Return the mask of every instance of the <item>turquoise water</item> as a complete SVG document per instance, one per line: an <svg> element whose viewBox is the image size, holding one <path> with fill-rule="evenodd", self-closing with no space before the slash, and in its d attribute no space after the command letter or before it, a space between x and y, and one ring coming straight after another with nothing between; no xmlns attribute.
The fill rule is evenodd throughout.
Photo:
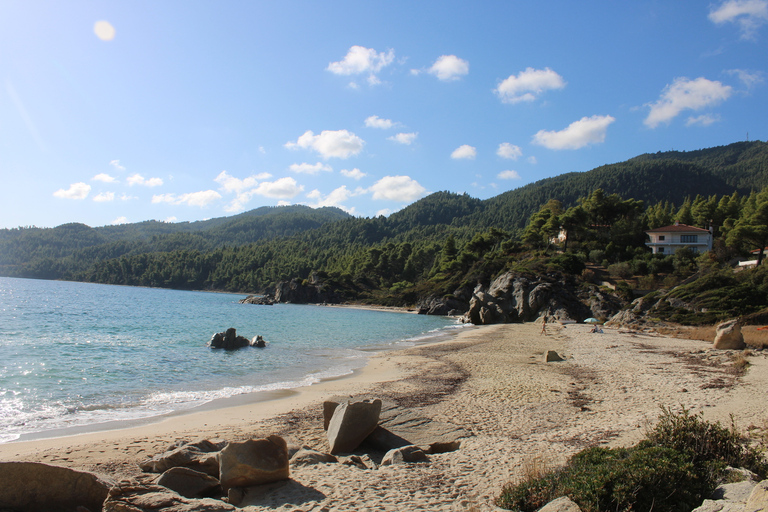
<svg viewBox="0 0 768 512"><path fill-rule="evenodd" d="M445 335L459 326L449 318L354 309L303 305L260 306L236 303L245 295L192 292L79 283L5 278L0 277L0 442L12 441L23 435L111 421L144 418L190 408L220 398L267 390L289 389L349 373L362 366L372 351L396 348ZM212 334L234 326L239 334L250 338L261 334L269 344L265 349L248 348L230 353L205 347Z"/></svg>

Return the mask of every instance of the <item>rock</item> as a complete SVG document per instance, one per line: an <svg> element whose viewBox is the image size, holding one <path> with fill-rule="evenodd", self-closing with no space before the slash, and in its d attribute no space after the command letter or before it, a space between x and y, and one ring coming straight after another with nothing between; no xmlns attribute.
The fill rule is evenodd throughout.
<svg viewBox="0 0 768 512"><path fill-rule="evenodd" d="M430 458L417 446L410 445L394 449L386 453L381 462L381 466L407 463L428 462Z"/></svg>
<svg viewBox="0 0 768 512"><path fill-rule="evenodd" d="M581 512L580 507L567 496L563 496L554 500L550 502L540 509L538 512Z"/></svg>
<svg viewBox="0 0 768 512"><path fill-rule="evenodd" d="M714 500L721 500L734 501L744 503L746 502L757 483L755 481L745 480L745 481L720 485L716 488L711 497Z"/></svg>
<svg viewBox="0 0 768 512"><path fill-rule="evenodd" d="M335 463L339 460L333 455L307 448L303 448L295 453L290 459L290 464L297 465L315 465L321 463Z"/></svg>
<svg viewBox="0 0 768 512"><path fill-rule="evenodd" d="M331 449L330 454L349 453L356 449L365 438L375 429L378 424L382 403L379 399L342 403L335 409L326 433Z"/></svg>
<svg viewBox="0 0 768 512"><path fill-rule="evenodd" d="M258 335L252 339L250 343L250 346L260 348L265 348L266 346L266 342L261 335Z"/></svg>
<svg viewBox="0 0 768 512"><path fill-rule="evenodd" d="M307 280L303 281L295 278L288 282L282 281L277 283L275 290L274 297L276 302L283 303L308 304L309 303L327 303L336 304L343 301L339 294L329 289L320 274L316 272L312 272Z"/></svg>
<svg viewBox="0 0 768 512"><path fill-rule="evenodd" d="M62 467L33 462L0 462L0 507L4 510L16 510L28 512L67 511L74 511L83 507L94 512L101 510L102 505L112 484L94 474Z"/></svg>
<svg viewBox="0 0 768 512"><path fill-rule="evenodd" d="M467 312L469 308L469 300L472 296L472 292L471 288L459 288L450 295L432 295L421 299L417 302L416 307L418 314L451 316L456 315L461 315Z"/></svg>
<svg viewBox="0 0 768 512"><path fill-rule="evenodd" d="M705 499L701 505L691 512L744 512L744 502L734 502L722 500L715 500Z"/></svg>
<svg viewBox="0 0 768 512"><path fill-rule="evenodd" d="M250 346L250 340L242 336L236 335L236 328L228 328L225 332L215 333L207 344L210 348L215 349L234 350L245 347Z"/></svg>
<svg viewBox="0 0 768 512"><path fill-rule="evenodd" d="M544 362L556 362L565 361L565 359L559 355L556 351L550 350L548 350L545 355L544 360Z"/></svg>
<svg viewBox="0 0 768 512"><path fill-rule="evenodd" d="M184 467L175 467L166 471L155 480L155 483L172 490L184 497L189 498L196 498L211 497L220 490L219 480L207 474Z"/></svg>
<svg viewBox="0 0 768 512"><path fill-rule="evenodd" d="M546 275L530 276L512 272L506 272L493 280L487 290L482 284L476 287L469 302L469 308L462 321L477 324L530 322L546 313L551 319L558 321L571 321L596 315L609 316L619 311L621 304L617 298L609 297L595 286L579 287L574 277L554 272Z"/></svg>
<svg viewBox="0 0 768 512"><path fill-rule="evenodd" d="M201 499L192 499L186 498L167 488L156 484L143 484L133 480L122 482L110 489L109 494L103 505L103 512L155 512L161 510L177 512L237 512L238 508L219 500L209 498Z"/></svg>
<svg viewBox="0 0 768 512"><path fill-rule="evenodd" d="M746 347L741 330L741 326L738 319L735 319L719 324L716 329L716 333L714 343L714 348L723 350L734 349L738 350Z"/></svg>
<svg viewBox="0 0 768 512"><path fill-rule="evenodd" d="M139 464L143 472L162 473L173 467L187 467L215 477L219 477L219 465L217 454L227 443L223 441L204 440L194 443L188 443L156 456Z"/></svg>
<svg viewBox="0 0 768 512"><path fill-rule="evenodd" d="M268 305L275 305L275 300L274 296L270 294L267 294L262 296L249 295L245 298L238 301L238 303L243 304Z"/></svg>
<svg viewBox="0 0 768 512"><path fill-rule="evenodd" d="M220 475L219 479L225 491L232 487L249 487L282 480L289 478L289 465L286 441L281 436L272 435L265 439L259 439L242 442L230 443L219 452Z"/></svg>
<svg viewBox="0 0 768 512"><path fill-rule="evenodd" d="M369 455L365 454L363 455L353 455L341 457L339 459L339 463L346 465L353 466L366 470L373 470L378 469L378 465L371 459Z"/></svg>
<svg viewBox="0 0 768 512"><path fill-rule="evenodd" d="M752 491L746 503L744 510L744 512L768 512L768 480L763 480L756 485Z"/></svg>
<svg viewBox="0 0 768 512"><path fill-rule="evenodd" d="M462 428L452 424L433 420L420 415L410 410L404 409L389 401L385 401L382 405L379 424L376 428L364 441L364 446L385 452L395 448L411 445L419 446L426 453L432 454L449 452L459 449L461 443L460 439L467 436L468 432Z"/></svg>

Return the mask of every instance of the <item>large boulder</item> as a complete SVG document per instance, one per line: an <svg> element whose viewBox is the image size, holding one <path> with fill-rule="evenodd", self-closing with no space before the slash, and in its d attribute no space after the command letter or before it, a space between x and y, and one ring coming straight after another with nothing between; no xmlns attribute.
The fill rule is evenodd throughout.
<svg viewBox="0 0 768 512"><path fill-rule="evenodd" d="M537 512L581 512L580 507L567 496L563 496L552 501L548 503Z"/></svg>
<svg viewBox="0 0 768 512"><path fill-rule="evenodd" d="M744 512L768 512L768 480L763 480L754 487L745 505Z"/></svg>
<svg viewBox="0 0 768 512"><path fill-rule="evenodd" d="M220 491L220 487L218 479L207 474L183 467L175 467L166 471L155 480L157 484L170 489L187 498L198 498L211 497Z"/></svg>
<svg viewBox="0 0 768 512"><path fill-rule="evenodd" d="M382 403L379 399L354 402L346 402L339 405L334 410L326 432L331 454L348 453L356 449L369 434L375 429L378 424Z"/></svg>
<svg viewBox="0 0 768 512"><path fill-rule="evenodd" d="M286 441L281 436L272 435L264 439L259 439L230 443L219 453L220 473L219 479L225 491L233 487L248 487L289 479L289 461Z"/></svg>
<svg viewBox="0 0 768 512"><path fill-rule="evenodd" d="M161 511L184 512L235 512L241 509L220 500L208 498L200 499L194 499L186 498L167 488L156 484L150 484L140 483L133 480L122 482L109 490L109 494L103 505L103 512L154 512ZM102 510L100 507L91 510Z"/></svg>
<svg viewBox="0 0 768 512"><path fill-rule="evenodd" d="M248 338L236 334L236 328L229 328L224 332L215 333L207 344L210 348L215 349L234 350L249 346L251 342Z"/></svg>
<svg viewBox="0 0 768 512"><path fill-rule="evenodd" d="M714 341L714 348L726 350L731 349L739 350L746 347L741 329L741 326L738 319L727 321L718 325L716 329L716 333Z"/></svg>
<svg viewBox="0 0 768 512"><path fill-rule="evenodd" d="M462 428L453 424L433 420L398 406L394 402L386 401L382 405L379 424L376 428L364 441L364 446L385 452L397 448L410 445L415 445L419 447L426 453L432 454L449 452L459 449L461 443L460 439L467 436L468 432Z"/></svg>
<svg viewBox="0 0 768 512"><path fill-rule="evenodd" d="M186 443L171 449L139 464L142 471L154 473L162 473L174 467L186 467L215 477L219 476L218 452L228 443L226 441L214 440L204 440L193 443Z"/></svg>
<svg viewBox="0 0 768 512"><path fill-rule="evenodd" d="M342 302L341 296L330 288L324 281L319 273L313 271L307 280L302 280L295 278L288 282L284 281L278 282L275 289L274 298L275 302L282 303L309 304L310 303L329 303L334 304Z"/></svg>
<svg viewBox="0 0 768 512"><path fill-rule="evenodd" d="M48 512L53 510L65 512L74 512L83 508L96 512L100 510L112 484L96 475L63 467L33 462L0 462L0 508L28 512Z"/></svg>

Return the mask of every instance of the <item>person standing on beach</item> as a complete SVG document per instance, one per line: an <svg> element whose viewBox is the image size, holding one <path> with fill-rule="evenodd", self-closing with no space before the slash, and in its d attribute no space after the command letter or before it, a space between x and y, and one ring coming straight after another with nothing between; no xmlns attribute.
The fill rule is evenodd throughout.
<svg viewBox="0 0 768 512"><path fill-rule="evenodd" d="M542 335L546 335L547 333L546 327L547 321L547 313L545 312L543 316L542 330L541 330L540 334Z"/></svg>

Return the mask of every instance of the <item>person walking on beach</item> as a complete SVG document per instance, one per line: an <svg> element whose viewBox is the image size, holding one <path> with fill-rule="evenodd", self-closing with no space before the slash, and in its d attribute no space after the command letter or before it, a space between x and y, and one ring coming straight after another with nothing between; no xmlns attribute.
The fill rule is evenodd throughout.
<svg viewBox="0 0 768 512"><path fill-rule="evenodd" d="M547 321L547 313L544 313L543 318L542 329L540 333L542 335L546 335L547 333L546 327Z"/></svg>

